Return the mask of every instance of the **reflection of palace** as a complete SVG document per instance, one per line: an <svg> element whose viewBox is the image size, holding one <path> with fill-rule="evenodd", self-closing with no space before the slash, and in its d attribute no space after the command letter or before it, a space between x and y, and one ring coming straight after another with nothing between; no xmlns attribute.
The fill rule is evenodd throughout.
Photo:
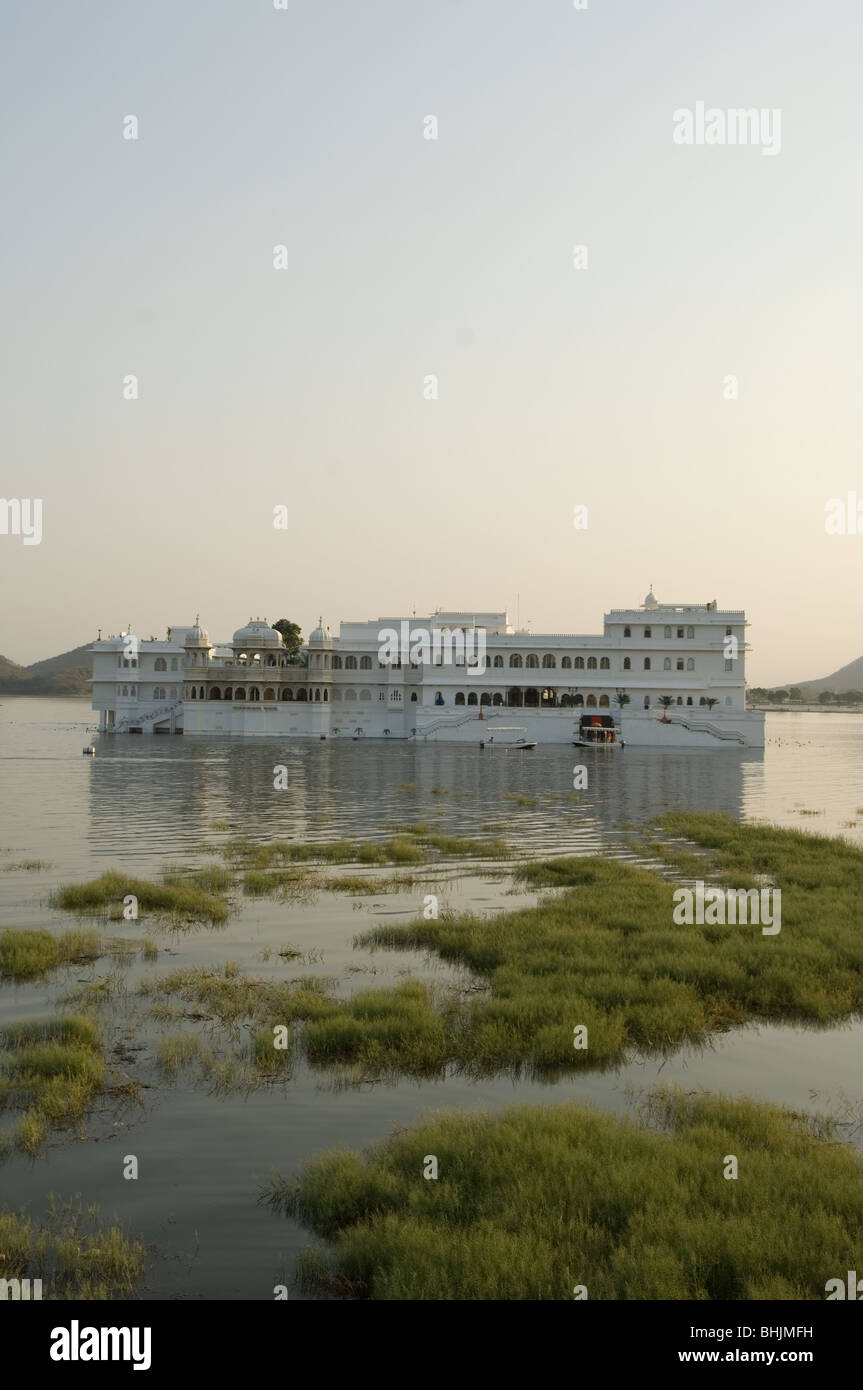
<svg viewBox="0 0 863 1390"><path fill-rule="evenodd" d="M527 737L545 742L569 743L585 711L607 712L628 743L673 747L764 746L764 717L745 708L745 613L719 610L715 604L659 604L651 591L640 608L606 613L602 635L535 634L513 629L505 613L437 613L427 618L385 618L365 623L342 623L336 639L322 625L312 632L297 662L290 659L279 634L264 621L252 620L226 644L214 644L201 626L169 629L166 641L143 641L123 634L93 645L93 704L104 732L170 732L321 737L383 737L475 742L494 733L495 723L522 729ZM410 631L410 643L394 658L385 648L384 632ZM431 659L411 659L420 645L415 633L429 633Z"/></svg>

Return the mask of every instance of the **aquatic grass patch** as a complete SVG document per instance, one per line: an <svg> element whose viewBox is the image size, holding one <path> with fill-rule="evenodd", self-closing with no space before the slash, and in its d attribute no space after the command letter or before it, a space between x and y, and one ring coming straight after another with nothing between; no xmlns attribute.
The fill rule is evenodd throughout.
<svg viewBox="0 0 863 1390"><path fill-rule="evenodd" d="M2 872L13 872L17 871L30 872L38 872L43 871L51 867L51 861L35 858L33 859L26 859L2 865Z"/></svg>
<svg viewBox="0 0 863 1390"><path fill-rule="evenodd" d="M22 1111L10 1141L21 1150L34 1155L52 1129L62 1128L82 1118L106 1084L107 1070L99 1027L95 1021L84 1016L71 1015L47 1020L28 1021L4 1028L0 1036L0 1108Z"/></svg>
<svg viewBox="0 0 863 1390"><path fill-rule="evenodd" d="M112 870L89 882L61 887L52 900L52 905L81 914L103 913L116 920L122 918L124 899L131 895L137 899L139 913L149 912L179 922L204 921L214 923L224 921L229 914L230 908L220 897L187 881L160 884Z"/></svg>
<svg viewBox="0 0 863 1390"><path fill-rule="evenodd" d="M426 864L431 860L430 850L441 856L503 858L511 853L505 842L498 838L482 839L441 834L424 823L402 828L401 832L381 840L362 842L342 840L321 843L277 840L256 844L248 840L233 840L225 845L224 852L230 864L243 868L247 881L267 892L269 881L248 876L279 870L290 864L356 864L369 866Z"/></svg>
<svg viewBox="0 0 863 1390"><path fill-rule="evenodd" d="M817 1138L809 1117L753 1100L656 1090L634 1118L623 1118L573 1104L519 1107L492 1115L479 1111L438 1112L391 1136L363 1155L341 1147L306 1163L297 1180L276 1175L260 1195L274 1210L301 1218L330 1246L306 1252L299 1269L304 1286L338 1296L395 1300L571 1300L579 1287L593 1300L822 1300L827 1280L848 1267L849 1255L863 1240L863 1160L834 1137ZM725 1181L722 1162L729 1152L739 1158L740 1180ZM437 1181L423 1178L430 1154L437 1159Z"/></svg>
<svg viewBox="0 0 863 1390"><path fill-rule="evenodd" d="M56 935L44 929L19 929L9 928L0 932L0 975L19 979L32 978L64 964L95 960L104 952L98 933L90 931L69 931Z"/></svg>
<svg viewBox="0 0 863 1390"><path fill-rule="evenodd" d="M354 1062L367 1072L398 1067L417 1074L438 1071L450 1054L452 1046L441 1012L435 1006L432 990L422 982L409 980L389 988L360 991L327 1014L307 1024L304 1037L307 1056L311 1063Z"/></svg>
<svg viewBox="0 0 863 1390"><path fill-rule="evenodd" d="M44 1216L37 1221L24 1209L17 1211L0 1207L0 1279L42 1279L42 1299L106 1300L131 1294L136 1290L142 1276L146 1251L141 1240L128 1238L119 1223L107 1226L102 1225L98 1207L84 1206L81 1198L63 1202L51 1196Z"/></svg>
<svg viewBox="0 0 863 1390"><path fill-rule="evenodd" d="M209 864L196 868L171 867L163 870L163 882L170 887L190 887L212 895L220 895L228 892L236 885L233 873L221 865Z"/></svg>
<svg viewBox="0 0 863 1390"><path fill-rule="evenodd" d="M451 1018L452 1056L467 1069L599 1067L621 1061L632 1048L667 1053L687 1042L698 1043L717 1031L755 1019L825 1025L863 1012L863 934L859 926L860 885L863 880L863 852L843 841L816 840L799 832L744 826L716 817L670 817L662 824L699 842L712 852L716 872L740 887L760 884L766 875L783 890L782 933L768 938L751 925L679 926L673 922L673 881L620 860L564 857L517 867L517 882L564 890L534 906L486 917L470 914L381 926L357 939L361 946L425 950L473 972L489 988ZM574 1028L587 1028L587 1047L574 1047Z"/></svg>

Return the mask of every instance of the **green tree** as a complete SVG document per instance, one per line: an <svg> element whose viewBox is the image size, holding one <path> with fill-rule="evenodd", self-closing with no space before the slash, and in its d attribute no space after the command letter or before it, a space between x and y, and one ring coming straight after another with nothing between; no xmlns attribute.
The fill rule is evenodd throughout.
<svg viewBox="0 0 863 1390"><path fill-rule="evenodd" d="M302 634L300 626L282 617L282 619L272 625L275 630L279 632L290 660L295 661L297 660L302 642Z"/></svg>
<svg viewBox="0 0 863 1390"><path fill-rule="evenodd" d="M835 695L833 691L825 690L818 694L818 703L825 705L835 702Z"/></svg>
<svg viewBox="0 0 863 1390"><path fill-rule="evenodd" d="M659 704L666 710L672 706L675 702L674 698L668 695L659 696Z"/></svg>
<svg viewBox="0 0 863 1390"><path fill-rule="evenodd" d="M717 697L708 697L705 702L710 710L719 702Z"/></svg>

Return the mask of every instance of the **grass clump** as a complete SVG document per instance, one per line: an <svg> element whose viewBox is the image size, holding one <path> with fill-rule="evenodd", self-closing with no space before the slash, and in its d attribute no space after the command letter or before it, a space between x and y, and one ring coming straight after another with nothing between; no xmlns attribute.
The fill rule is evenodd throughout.
<svg viewBox="0 0 863 1390"><path fill-rule="evenodd" d="M481 976L490 990L471 999L451 1022L455 1055L467 1068L519 1067L595 1067L621 1061L632 1048L664 1052L752 1019L795 1021L823 1025L863 1012L863 935L859 927L859 886L863 877L863 851L838 840L817 839L794 831L739 825L722 817L674 815L662 821L671 832L685 833L711 851L716 872L737 887L758 886L765 876L783 889L781 934L765 938L757 925L675 925L672 882L647 869L594 857L558 859L520 867L517 877L523 882L565 890L536 906L490 918L467 915L379 927L359 940L362 945L428 950ZM588 1028L588 1047L575 1050L572 1031L579 1024Z"/></svg>
<svg viewBox="0 0 863 1390"><path fill-rule="evenodd" d="M9 928L0 932L0 975L18 979L31 978L45 973L52 968L72 962L93 961L103 953L98 933L90 931L71 931L56 935L44 929L30 929L22 930Z"/></svg>
<svg viewBox="0 0 863 1390"><path fill-rule="evenodd" d="M0 1054L0 1108L13 1108L23 1112L9 1142L24 1152L35 1154L52 1129L63 1128L81 1119L105 1085L106 1069L99 1026L91 1019L81 1014L40 1021L31 1021L9 1026L0 1034L4 1049Z"/></svg>
<svg viewBox="0 0 863 1390"><path fill-rule="evenodd" d="M103 912L115 919L122 918L123 899L132 894L137 900L139 912L151 912L178 922L204 921L223 922L229 913L228 905L213 893L178 875L173 881L160 884L130 876L117 871L108 871L96 879L80 884L68 885L59 889L53 900L55 906L80 913Z"/></svg>
<svg viewBox="0 0 863 1390"><path fill-rule="evenodd" d="M365 1157L346 1149L332 1150L305 1166L297 1182L275 1177L261 1196L277 1210L298 1216L333 1246L307 1252L300 1267L301 1283L331 1294L378 1300L567 1300L581 1284L591 1300L823 1300L826 1280L842 1274L863 1239L863 1162L850 1148L815 1138L806 1117L755 1101L669 1091L654 1092L644 1112L633 1121L577 1106L525 1106L493 1115L480 1112L439 1112L377 1145ZM738 1156L740 1180L723 1179L724 1154ZM429 1155L438 1159L438 1181L422 1177Z"/></svg>
<svg viewBox="0 0 863 1390"><path fill-rule="evenodd" d="M144 1266L145 1248L141 1240L129 1240L118 1223L106 1228L101 1225L98 1207L89 1206L85 1209L80 1198L70 1202L59 1202L51 1196L45 1217L37 1223L25 1210L16 1211L0 1207L0 1279L39 1279L43 1281L42 1299L104 1300L131 1295L139 1285Z"/></svg>

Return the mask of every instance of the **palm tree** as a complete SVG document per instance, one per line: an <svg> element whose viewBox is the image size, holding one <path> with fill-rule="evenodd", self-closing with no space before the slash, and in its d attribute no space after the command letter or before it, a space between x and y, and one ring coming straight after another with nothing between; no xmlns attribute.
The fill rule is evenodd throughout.
<svg viewBox="0 0 863 1390"><path fill-rule="evenodd" d="M705 702L710 711L717 704L719 703L718 698L714 697L707 697Z"/></svg>
<svg viewBox="0 0 863 1390"><path fill-rule="evenodd" d="M659 704L666 710L675 703L674 697L668 695L659 696Z"/></svg>

